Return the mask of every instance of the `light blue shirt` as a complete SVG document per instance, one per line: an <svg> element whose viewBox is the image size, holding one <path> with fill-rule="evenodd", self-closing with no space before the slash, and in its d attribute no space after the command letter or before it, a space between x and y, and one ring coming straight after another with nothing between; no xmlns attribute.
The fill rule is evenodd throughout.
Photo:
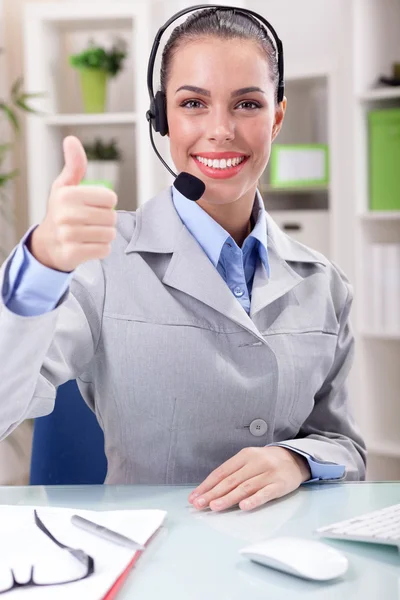
<svg viewBox="0 0 400 600"><path fill-rule="evenodd" d="M250 311L252 284L257 263L261 260L268 277L274 276L270 272L267 242L267 225L263 200L257 191L252 213L253 229L240 248L229 234L196 203L187 199L173 187L173 201L178 214L184 224L197 241L246 312ZM70 284L73 274L56 271L41 264L32 256L26 245L26 240L36 227L32 227L22 239L11 261L6 287L3 291L3 300L8 309L22 316L36 316L53 310ZM312 477L307 483L323 479L328 480L342 478L345 472L344 465L321 463L313 457L283 442L270 445L285 447L305 457L309 465Z"/></svg>
<svg viewBox="0 0 400 600"><path fill-rule="evenodd" d="M254 275L258 260L262 262L269 277L269 268L267 244L267 233L264 204L261 197L257 192L252 213L252 219L255 224L251 232L245 240L241 248L237 244L226 230L221 226L195 202L189 200L173 187L173 201L176 209L182 221L197 241L220 274L234 295L246 311L250 313L251 294Z"/></svg>

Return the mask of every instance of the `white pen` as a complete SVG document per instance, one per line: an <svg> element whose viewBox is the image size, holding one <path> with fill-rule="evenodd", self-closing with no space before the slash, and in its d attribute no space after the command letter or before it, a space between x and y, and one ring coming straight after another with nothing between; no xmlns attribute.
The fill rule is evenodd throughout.
<svg viewBox="0 0 400 600"><path fill-rule="evenodd" d="M78 515L72 515L71 520L72 524L97 536L105 539L116 544L130 548L134 550L143 550L146 548L134 540L108 528L104 526L100 525Z"/></svg>

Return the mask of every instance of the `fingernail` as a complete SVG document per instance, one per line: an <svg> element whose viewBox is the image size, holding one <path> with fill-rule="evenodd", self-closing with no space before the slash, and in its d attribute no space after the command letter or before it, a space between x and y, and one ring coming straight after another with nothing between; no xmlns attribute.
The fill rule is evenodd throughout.
<svg viewBox="0 0 400 600"><path fill-rule="evenodd" d="M197 505L201 507L205 505L205 501L206 502L204 498L199 498L197 501Z"/></svg>
<svg viewBox="0 0 400 600"><path fill-rule="evenodd" d="M217 500L213 502L213 506L217 508L221 508L223 506L223 502L221 500Z"/></svg>
<svg viewBox="0 0 400 600"><path fill-rule="evenodd" d="M193 500L199 496L199 493L195 492L192 492L189 497L190 500Z"/></svg>

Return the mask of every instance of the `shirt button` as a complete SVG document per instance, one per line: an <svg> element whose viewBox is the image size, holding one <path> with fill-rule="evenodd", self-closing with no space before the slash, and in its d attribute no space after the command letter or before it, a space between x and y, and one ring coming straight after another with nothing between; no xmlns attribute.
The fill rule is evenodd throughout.
<svg viewBox="0 0 400 600"><path fill-rule="evenodd" d="M256 419L251 422L249 429L251 434L257 437L265 435L268 429L268 426L266 422L262 419Z"/></svg>
<svg viewBox="0 0 400 600"><path fill-rule="evenodd" d="M234 295L239 298L243 296L244 295L244 291L241 287L237 286L239 287L235 287L233 291Z"/></svg>

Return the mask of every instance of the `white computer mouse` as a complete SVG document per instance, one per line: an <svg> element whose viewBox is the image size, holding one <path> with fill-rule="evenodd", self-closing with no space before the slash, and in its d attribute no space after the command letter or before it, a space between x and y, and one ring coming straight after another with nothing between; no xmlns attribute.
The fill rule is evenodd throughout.
<svg viewBox="0 0 400 600"><path fill-rule="evenodd" d="M239 552L253 561L272 568L306 579L318 581L326 581L338 577L346 572L348 568L348 559L339 551L320 541L291 537L276 537L243 548Z"/></svg>

